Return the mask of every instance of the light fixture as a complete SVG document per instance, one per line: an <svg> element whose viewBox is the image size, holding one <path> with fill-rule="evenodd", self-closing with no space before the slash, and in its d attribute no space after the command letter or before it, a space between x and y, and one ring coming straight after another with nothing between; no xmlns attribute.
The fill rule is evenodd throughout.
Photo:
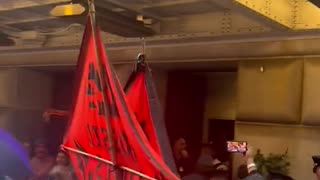
<svg viewBox="0 0 320 180"><path fill-rule="evenodd" d="M260 68L259 69L262 74L264 71L265 71L264 66L260 66Z"/></svg>
<svg viewBox="0 0 320 180"><path fill-rule="evenodd" d="M137 21L139 21L143 22L144 20L144 19L143 15L137 15L136 18Z"/></svg>
<svg viewBox="0 0 320 180"><path fill-rule="evenodd" d="M50 13L52 16L59 17L68 16L81 15L85 10L85 9L81 4L77 3L76 4L70 3L71 4L62 5L58 5L52 9Z"/></svg>

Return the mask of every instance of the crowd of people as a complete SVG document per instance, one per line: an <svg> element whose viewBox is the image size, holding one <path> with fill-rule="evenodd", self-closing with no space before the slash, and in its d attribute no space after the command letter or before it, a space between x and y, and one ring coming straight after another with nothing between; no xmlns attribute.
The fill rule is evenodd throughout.
<svg viewBox="0 0 320 180"><path fill-rule="evenodd" d="M227 180L231 178L230 167L230 163L227 161L220 160L211 144L207 144L203 145L201 151L200 155L195 164L191 162L191 158L189 154L187 148L187 144L184 138L179 138L174 144L173 148L174 152L174 156L176 163L178 171L183 180ZM264 178L256 172L256 166L254 165L253 158L252 148L250 147L243 158L247 161L246 168L246 172L245 177L241 177L245 180L261 180Z"/></svg>
<svg viewBox="0 0 320 180"><path fill-rule="evenodd" d="M239 154L243 159L244 164L238 167L237 172L237 177L232 177L231 167L228 161L224 161L220 160L212 145L208 144L203 145L200 155L196 163L192 163L190 159L192 159L189 154L187 144L185 139L181 138L176 141L175 142L173 147L174 153L173 153L179 173L183 180L227 180L231 179L242 180L265 180L265 178L259 173L256 165L254 161L254 152L253 147L249 146L244 154ZM282 174L278 174L273 172L270 172L266 180L293 180L293 178ZM314 163L313 173L316 175L316 179L320 180L320 156L318 157L313 157Z"/></svg>
<svg viewBox="0 0 320 180"><path fill-rule="evenodd" d="M56 157L57 158L52 157L50 153L49 152L48 144L46 140L41 138L37 139L34 143L28 142L24 142L23 144L30 158L30 162L33 173L33 178L32 176L30 180L75 180L76 178L75 174L71 165L68 158L67 154L62 151L59 151Z"/></svg>
<svg viewBox="0 0 320 180"><path fill-rule="evenodd" d="M229 162L220 159L217 155L212 144L203 144L200 155L197 159L196 163L192 163L191 158L192 155L189 153L186 140L180 137L173 145L173 153L179 175L180 175L182 180L224 180L235 179L231 174L231 166ZM67 154L60 150L55 158L50 155L47 140L40 138L32 143L28 142L23 143L25 149L28 153L30 160L31 167L34 175L28 180L75 180L77 179L74 171L71 165ZM238 153L243 159L244 164L239 167L236 179L239 180L263 180L266 178L258 173L256 165L254 161L254 151L252 147L248 145L247 151L243 154ZM313 172L318 180L320 180L320 156L314 156L313 159L315 163L314 165ZM267 180L293 180L293 178L279 174L271 173Z"/></svg>

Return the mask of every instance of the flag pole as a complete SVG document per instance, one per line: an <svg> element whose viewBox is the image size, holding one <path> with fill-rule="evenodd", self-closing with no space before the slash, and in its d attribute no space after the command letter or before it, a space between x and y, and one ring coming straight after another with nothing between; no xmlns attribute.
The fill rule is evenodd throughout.
<svg viewBox="0 0 320 180"><path fill-rule="evenodd" d="M63 146L63 148L72 152L74 152L85 156L90 157L97 160L113 166L114 166L114 163L110 161L104 159L97 156L93 155L92 154L80 151L73 148ZM146 180L159 180L154 178L137 171L134 170L128 167L124 166L119 166L119 169L121 169L125 171L129 172Z"/></svg>
<svg viewBox="0 0 320 180"><path fill-rule="evenodd" d="M113 166L115 173L113 173L114 178L112 179L116 180L120 180L120 176L118 166L116 160L115 148L115 144L113 138L113 132L111 126L110 119L108 116L108 110L106 105L107 99L105 92L105 88L104 79L103 81L105 74L102 72L104 72L103 67L98 51L98 45L96 41L97 36L96 35L97 30L96 27L97 27L96 22L96 14L95 9L94 0L88 0L88 5L89 9L91 26L92 30L93 40L95 47L95 58L97 62L98 66L97 73L98 71L99 80L99 84L102 89L104 111L106 119L106 127L109 143L111 148L110 149L111 161L113 164Z"/></svg>

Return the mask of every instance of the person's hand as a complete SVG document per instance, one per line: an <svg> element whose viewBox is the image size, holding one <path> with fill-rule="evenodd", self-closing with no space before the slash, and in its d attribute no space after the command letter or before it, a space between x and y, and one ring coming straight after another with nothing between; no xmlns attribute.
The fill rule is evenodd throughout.
<svg viewBox="0 0 320 180"><path fill-rule="evenodd" d="M184 158L188 158L189 155L187 150L182 150L181 152L181 156Z"/></svg>
<svg viewBox="0 0 320 180"><path fill-rule="evenodd" d="M52 115L61 116L69 116L69 112L68 111L53 109L47 109L43 114L43 118L45 122L48 122L46 123L50 122L50 118Z"/></svg>
<svg viewBox="0 0 320 180"><path fill-rule="evenodd" d="M254 152L255 152L253 147L249 145L247 146L247 150L244 156L245 159L248 165L249 164L254 163Z"/></svg>
<svg viewBox="0 0 320 180"><path fill-rule="evenodd" d="M246 150L245 157L248 158L253 158L254 156L254 148L252 146L248 145L247 148L247 152Z"/></svg>
<svg viewBox="0 0 320 180"><path fill-rule="evenodd" d="M43 114L44 123L45 121L47 124L50 120L50 113L47 111L46 110Z"/></svg>

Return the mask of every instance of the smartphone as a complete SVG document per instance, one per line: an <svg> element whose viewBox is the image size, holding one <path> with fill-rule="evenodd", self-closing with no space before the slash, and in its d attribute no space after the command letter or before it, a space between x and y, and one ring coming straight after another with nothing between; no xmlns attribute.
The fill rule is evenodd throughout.
<svg viewBox="0 0 320 180"><path fill-rule="evenodd" d="M246 153L246 152L248 148L247 145L249 144L245 141L227 141L227 151L231 153Z"/></svg>

